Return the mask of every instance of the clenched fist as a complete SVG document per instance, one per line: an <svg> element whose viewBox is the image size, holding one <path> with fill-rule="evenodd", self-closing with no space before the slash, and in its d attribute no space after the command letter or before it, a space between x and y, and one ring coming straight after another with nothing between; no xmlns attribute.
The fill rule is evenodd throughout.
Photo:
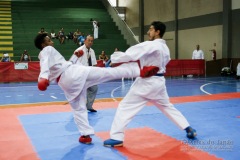
<svg viewBox="0 0 240 160"><path fill-rule="evenodd" d="M44 78L40 78L38 82L38 89L42 91L45 91L49 85L49 80Z"/></svg>
<svg viewBox="0 0 240 160"><path fill-rule="evenodd" d="M78 57L78 58L82 56L84 54L83 50L80 50L73 53Z"/></svg>

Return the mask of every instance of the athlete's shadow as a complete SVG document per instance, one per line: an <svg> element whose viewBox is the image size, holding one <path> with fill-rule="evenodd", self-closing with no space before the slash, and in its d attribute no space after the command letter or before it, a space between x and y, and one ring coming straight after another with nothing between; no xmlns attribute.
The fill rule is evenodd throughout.
<svg viewBox="0 0 240 160"><path fill-rule="evenodd" d="M70 118L66 120L68 121L67 124L65 125L65 129L70 132L74 132L78 131L77 127L74 121L73 115L71 113L71 117L68 117ZM94 112L93 114L93 112L89 112L88 115L89 124L93 127L95 126L97 122L100 117L98 114L98 112Z"/></svg>
<svg viewBox="0 0 240 160"><path fill-rule="evenodd" d="M88 144L90 145L84 144L79 144L79 145L73 148L60 159L63 160L72 160L79 159L77 160L89 159L89 160L93 158L89 158L95 153L90 153L93 151L91 151L94 146L94 144Z"/></svg>

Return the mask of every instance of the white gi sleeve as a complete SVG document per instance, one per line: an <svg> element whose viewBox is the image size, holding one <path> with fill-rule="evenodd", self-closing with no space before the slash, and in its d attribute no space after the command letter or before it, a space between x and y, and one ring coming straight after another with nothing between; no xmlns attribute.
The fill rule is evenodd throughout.
<svg viewBox="0 0 240 160"><path fill-rule="evenodd" d="M150 54L159 49L156 47L154 47L154 45L153 41L147 41L133 46L128 49L127 49L125 53L123 52L115 52L111 55L111 59L112 63L119 63L133 61L139 60L142 56Z"/></svg>
<svg viewBox="0 0 240 160"><path fill-rule="evenodd" d="M42 51L39 56L40 62L40 66L41 70L39 75L38 80L41 78L49 79L50 70L49 69L49 54L44 51Z"/></svg>
<svg viewBox="0 0 240 160"><path fill-rule="evenodd" d="M71 62L74 64L76 64L78 60L78 58L74 53L69 60Z"/></svg>
<svg viewBox="0 0 240 160"><path fill-rule="evenodd" d="M73 63L74 64L82 64L80 63L82 58L83 57L79 57L79 59L74 53L80 51L78 50L83 50L83 46L82 46L78 48L74 51L73 55L70 57L69 61ZM79 63L79 61L80 61L80 62Z"/></svg>

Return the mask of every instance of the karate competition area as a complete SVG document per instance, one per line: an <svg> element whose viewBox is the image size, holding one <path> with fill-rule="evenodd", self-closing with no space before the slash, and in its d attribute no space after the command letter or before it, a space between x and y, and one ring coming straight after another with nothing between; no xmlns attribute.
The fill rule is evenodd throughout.
<svg viewBox="0 0 240 160"><path fill-rule="evenodd" d="M95 113L88 113L88 118L95 131L93 138L92 144L88 145L79 143L78 139L80 135L74 122L70 106L66 100L62 90L55 84L51 84L45 92L42 92L37 89L37 83L4 83L0 84L1 89L0 96L0 160L72 160L76 159L87 160L123 160L127 159L140 160L180 159L185 160L217 160L221 159L228 160L234 160L239 159L240 142L239 137L240 132L239 128L240 122L240 81L230 77L220 77L196 78L166 78L166 85L170 99L177 109L180 110L190 123L192 127L196 129L198 134L197 138L193 140L187 139L185 132L179 129L156 108L150 103L134 117L127 128L123 147L113 148L103 147L103 141L109 138L109 133L116 109L121 99L125 96L133 82L132 79L127 79L109 82L100 84L97 96L93 108L98 111Z"/></svg>

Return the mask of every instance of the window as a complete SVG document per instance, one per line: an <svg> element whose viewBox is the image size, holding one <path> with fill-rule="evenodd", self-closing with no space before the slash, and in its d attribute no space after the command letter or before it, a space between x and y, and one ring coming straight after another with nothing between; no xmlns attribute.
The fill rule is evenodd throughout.
<svg viewBox="0 0 240 160"><path fill-rule="evenodd" d="M114 7L118 6L117 5L117 1L116 3L117 0L108 0L110 4Z"/></svg>
<svg viewBox="0 0 240 160"><path fill-rule="evenodd" d="M124 21L126 20L126 7L125 6L119 7L118 2L120 1L118 0L108 0L109 2L112 6L113 7L118 11L118 14L120 18Z"/></svg>

